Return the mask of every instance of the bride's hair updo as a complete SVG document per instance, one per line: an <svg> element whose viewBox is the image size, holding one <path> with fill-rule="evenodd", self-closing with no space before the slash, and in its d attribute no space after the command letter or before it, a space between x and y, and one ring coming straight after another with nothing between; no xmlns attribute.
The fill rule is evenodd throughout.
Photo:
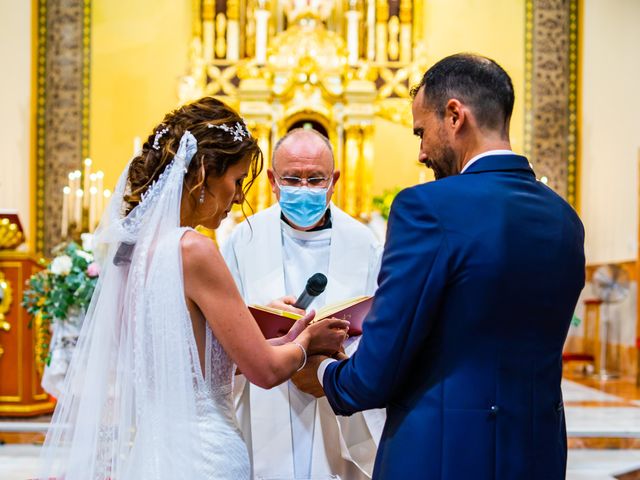
<svg viewBox="0 0 640 480"><path fill-rule="evenodd" d="M209 175L222 176L232 166L245 158L250 158L250 170L249 179L242 188L245 194L263 167L263 156L256 140L248 133L241 117L232 109L222 102L211 97L205 97L194 102L183 106L167 114L163 120L151 133L142 147L142 152L131 161L128 173L128 183L124 199L126 203L126 215L139 204L145 192L162 173L172 160L177 152L182 135L188 130L197 140L197 152L191 162L185 176L184 185L195 202Z"/></svg>

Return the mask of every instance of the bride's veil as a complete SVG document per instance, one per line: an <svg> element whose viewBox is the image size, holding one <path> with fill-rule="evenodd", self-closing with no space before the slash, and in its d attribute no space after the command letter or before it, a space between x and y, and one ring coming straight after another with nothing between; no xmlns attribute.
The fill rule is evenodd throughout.
<svg viewBox="0 0 640 480"><path fill-rule="evenodd" d="M179 249L180 206L185 172L198 147L195 137L187 131L181 139L178 152L140 202L128 215L124 216L124 197L126 193L128 168L123 173L96 235L94 249L100 260L102 268L95 292L88 310L56 410L43 448L39 478L57 477L66 480L146 478L151 479L196 479L198 475L191 459L197 455L200 441L197 425L198 396L203 382L197 352L185 303ZM167 238L175 248L163 248Z"/></svg>

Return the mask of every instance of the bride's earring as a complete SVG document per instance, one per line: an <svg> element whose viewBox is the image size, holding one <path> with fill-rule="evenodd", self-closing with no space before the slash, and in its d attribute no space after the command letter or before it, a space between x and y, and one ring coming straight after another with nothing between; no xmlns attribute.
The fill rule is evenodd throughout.
<svg viewBox="0 0 640 480"><path fill-rule="evenodd" d="M201 205L204 204L205 200L205 188L206 187L202 186L200 195L199 200L199 202Z"/></svg>

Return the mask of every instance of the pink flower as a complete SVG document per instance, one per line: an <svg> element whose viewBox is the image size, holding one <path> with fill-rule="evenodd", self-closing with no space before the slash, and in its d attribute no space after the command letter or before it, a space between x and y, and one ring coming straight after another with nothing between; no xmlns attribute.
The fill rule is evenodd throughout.
<svg viewBox="0 0 640 480"><path fill-rule="evenodd" d="M92 278L95 277L99 276L100 272L100 267L98 263L97 262L93 262L87 266L87 275Z"/></svg>

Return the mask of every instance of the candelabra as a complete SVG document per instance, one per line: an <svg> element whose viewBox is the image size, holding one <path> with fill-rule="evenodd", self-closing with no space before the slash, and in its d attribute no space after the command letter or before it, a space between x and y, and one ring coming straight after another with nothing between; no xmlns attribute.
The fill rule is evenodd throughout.
<svg viewBox="0 0 640 480"><path fill-rule="evenodd" d="M63 189L63 199L61 229L61 239L78 238L81 233L94 231L98 224L108 200L111 195L111 190L103 188L104 173L102 171L92 172L92 160L88 158L83 161L83 171L77 170L68 173L68 183Z"/></svg>

